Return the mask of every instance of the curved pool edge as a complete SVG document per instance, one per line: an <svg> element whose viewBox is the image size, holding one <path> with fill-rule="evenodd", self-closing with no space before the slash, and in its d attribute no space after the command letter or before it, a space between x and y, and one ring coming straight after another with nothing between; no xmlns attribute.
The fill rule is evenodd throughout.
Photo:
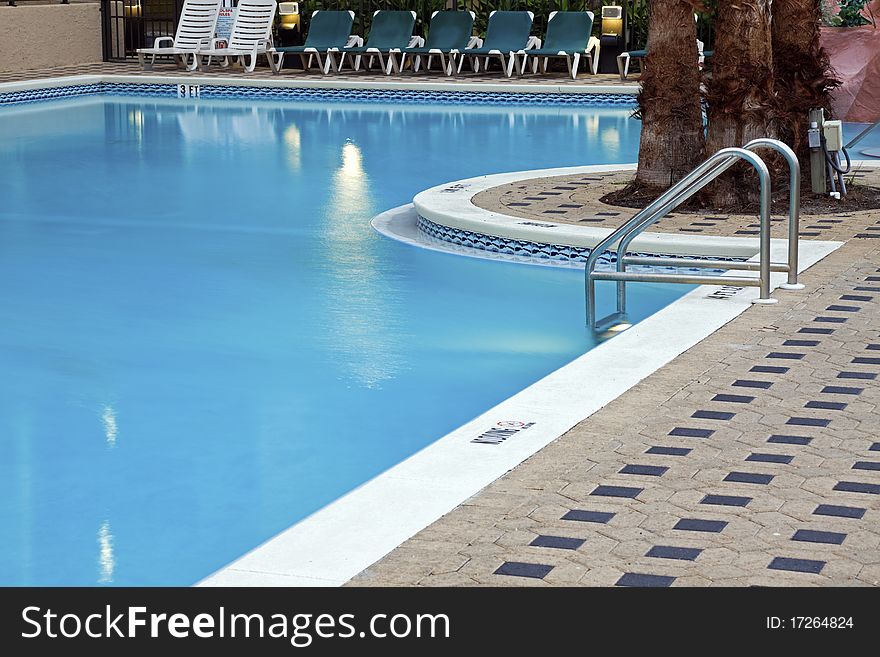
<svg viewBox="0 0 880 657"><path fill-rule="evenodd" d="M553 372L299 522L199 582L197 586L341 586L406 541L656 371L744 312L758 295L757 288L728 288L725 295L710 296L722 286L700 286L660 311ZM836 241L803 241L799 271L806 270L843 244ZM777 239L770 248L773 259L785 259L786 243ZM771 275L771 288L775 289L786 279L784 274ZM496 442L497 430L512 427L518 429ZM602 387L584 386L582 381L603 380ZM642 348L646 342L655 346L648 352Z"/></svg>
<svg viewBox="0 0 880 657"><path fill-rule="evenodd" d="M574 259L553 259L531 255L517 255L476 248L429 236L418 227L420 218L413 204L411 203L393 208L373 217L370 223L372 228L383 236L408 245L437 252L479 259L540 266L582 269L583 263Z"/></svg>
<svg viewBox="0 0 880 657"><path fill-rule="evenodd" d="M548 221L537 221L483 209L471 201L479 193L506 184L565 175L635 171L636 164L594 165L523 171L487 175L455 181L424 190L414 197L413 203L419 216L444 228L517 242L527 242L549 245L557 249L590 249L611 233L613 229L579 226ZM636 237L631 244L632 251L678 256L749 258L757 253L759 246L758 238L702 236L697 237L663 232L645 232Z"/></svg>

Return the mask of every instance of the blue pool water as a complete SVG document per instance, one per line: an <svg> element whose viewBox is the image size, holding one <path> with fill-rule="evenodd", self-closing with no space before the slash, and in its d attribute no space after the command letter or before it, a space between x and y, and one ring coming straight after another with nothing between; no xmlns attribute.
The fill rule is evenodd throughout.
<svg viewBox="0 0 880 657"><path fill-rule="evenodd" d="M869 132L851 149L850 156L853 159L870 159L880 157L880 125ZM871 124L859 123L845 123L843 127L844 137L844 144L848 143L862 133ZM865 149L871 153L864 153Z"/></svg>
<svg viewBox="0 0 880 657"><path fill-rule="evenodd" d="M372 215L409 201L416 192L445 181L509 170L635 160L639 127L625 108L406 107L205 101L195 105L173 100L104 97L0 108L0 528L0 585L143 585L192 583L594 346L583 319L582 272L484 261L413 248L382 237L368 226ZM686 291L685 287L631 286L633 314L644 318Z"/></svg>

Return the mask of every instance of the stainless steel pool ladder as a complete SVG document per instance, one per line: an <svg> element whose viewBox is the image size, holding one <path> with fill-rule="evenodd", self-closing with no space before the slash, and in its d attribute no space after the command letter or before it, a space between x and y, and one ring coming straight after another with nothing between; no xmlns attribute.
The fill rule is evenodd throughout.
<svg viewBox="0 0 880 657"><path fill-rule="evenodd" d="M598 329L626 320L626 281L694 284L713 284L760 287L760 297L754 303L776 303L770 296L770 272L788 272L787 283L780 287L787 289L803 289L798 282L798 247L800 200L800 166L795 153L783 142L768 137L751 141L742 148L725 148L715 153L628 221L614 231L595 246L586 261L585 276L587 326ZM740 160L748 162L758 172L760 196L759 262L739 262L722 260L632 256L626 254L632 239L698 192ZM788 240L788 258L786 263L770 262L770 226L771 183L767 165L753 151L760 148L774 149L784 156L789 166L790 180ZM758 278L669 273L633 272L625 270L627 264L758 271ZM597 280L617 280L617 311L597 321L595 299L595 284ZM598 258L616 244L617 271L595 271Z"/></svg>

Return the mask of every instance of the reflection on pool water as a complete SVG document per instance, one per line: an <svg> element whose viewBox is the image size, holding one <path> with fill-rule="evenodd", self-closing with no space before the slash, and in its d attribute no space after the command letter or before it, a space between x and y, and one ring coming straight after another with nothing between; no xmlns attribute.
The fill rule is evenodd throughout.
<svg viewBox="0 0 880 657"><path fill-rule="evenodd" d="M626 108L329 105L110 98L86 98L0 109L0 275L3 281L0 315L0 520L0 583L21 585L74 584L190 584L594 346L584 327L582 274L578 271L482 261L418 249L379 236L369 226L370 217L444 181L509 170L634 161L639 127ZM633 285L629 302L637 320L682 295L688 288ZM602 286L606 309L611 307L610 288Z"/></svg>

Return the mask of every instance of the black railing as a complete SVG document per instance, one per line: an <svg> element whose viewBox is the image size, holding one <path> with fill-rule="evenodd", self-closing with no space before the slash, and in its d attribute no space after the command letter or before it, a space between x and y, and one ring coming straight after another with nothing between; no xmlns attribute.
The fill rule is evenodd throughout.
<svg viewBox="0 0 880 657"><path fill-rule="evenodd" d="M103 48L104 61L117 61L136 57L136 49L144 47L151 47L156 38L163 36L174 36L178 19L183 5L183 0L101 0Z"/></svg>

